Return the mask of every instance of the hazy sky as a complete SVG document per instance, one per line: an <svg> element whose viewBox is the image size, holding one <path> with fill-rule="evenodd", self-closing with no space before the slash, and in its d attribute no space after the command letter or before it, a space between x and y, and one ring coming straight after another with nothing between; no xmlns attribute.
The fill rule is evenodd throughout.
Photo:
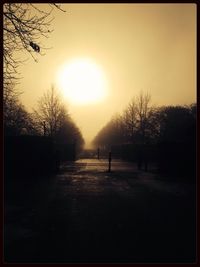
<svg viewBox="0 0 200 267"><path fill-rule="evenodd" d="M52 24L54 31L45 42L45 46L53 48L45 51L46 55L37 57L40 62L36 63L31 59L20 69L23 77L19 88L24 92L21 98L25 106L30 110L36 106L38 98L53 84L57 83L57 72L61 66L71 60L81 58L89 58L103 70L107 84L107 96L102 102L85 105L78 105L63 98L67 104L69 112L79 127L87 143L91 141L97 133L110 119L114 114L119 113L126 107L130 100L142 90L151 94L153 104L162 105L189 104L196 101L196 4L63 4L62 6L67 12L54 11L55 18Z"/></svg>

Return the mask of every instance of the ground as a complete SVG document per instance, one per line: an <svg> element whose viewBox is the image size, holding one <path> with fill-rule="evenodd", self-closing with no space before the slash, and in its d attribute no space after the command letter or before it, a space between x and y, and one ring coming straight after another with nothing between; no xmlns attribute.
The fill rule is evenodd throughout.
<svg viewBox="0 0 200 267"><path fill-rule="evenodd" d="M195 185L192 183L169 181L155 174L139 171L134 164L113 160L111 172L108 172L108 164L107 160L87 159L62 164L60 172L56 175L34 179L29 179L28 173L26 179L15 179L5 180L4 200L4 261L8 263L14 262L51 263L151 263L180 263L195 262L195 239L196 235L195 202Z"/></svg>

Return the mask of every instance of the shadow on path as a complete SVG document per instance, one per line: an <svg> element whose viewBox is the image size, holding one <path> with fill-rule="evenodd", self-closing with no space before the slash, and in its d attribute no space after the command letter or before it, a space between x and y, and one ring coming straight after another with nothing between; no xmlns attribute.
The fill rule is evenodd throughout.
<svg viewBox="0 0 200 267"><path fill-rule="evenodd" d="M124 162L116 161L112 163L112 173L107 173L107 162L103 160L81 160L74 163L67 163L63 165L61 171L58 175L34 180L10 181L5 184L5 209L4 248L5 262L12 263L40 263L154 263L187 263L195 261L195 186L157 180L155 175L138 172L134 166Z"/></svg>

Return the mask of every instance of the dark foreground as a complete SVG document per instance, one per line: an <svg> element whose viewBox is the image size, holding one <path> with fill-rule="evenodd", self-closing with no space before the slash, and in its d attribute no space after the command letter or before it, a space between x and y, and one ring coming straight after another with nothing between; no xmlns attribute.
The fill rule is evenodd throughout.
<svg viewBox="0 0 200 267"><path fill-rule="evenodd" d="M154 175L143 172L138 172L136 168L127 163L119 162L113 162L112 173L107 173L107 162L103 160L81 160L73 164L66 163L59 174L51 177L44 177L40 179L30 180L27 174L27 179L5 181L5 204L4 249L4 261L8 263L14 262L23 263L27 262L32 263L110 263L173 263L182 263L195 262L196 243L195 194L195 184L163 181Z"/></svg>

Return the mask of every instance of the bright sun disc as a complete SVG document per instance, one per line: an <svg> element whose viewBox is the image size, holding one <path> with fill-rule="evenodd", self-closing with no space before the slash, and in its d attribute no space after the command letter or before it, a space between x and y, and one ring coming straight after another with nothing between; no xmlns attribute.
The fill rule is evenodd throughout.
<svg viewBox="0 0 200 267"><path fill-rule="evenodd" d="M77 59L72 61L71 61L63 66L58 73L58 82L64 95L72 102L78 104L82 104L95 103L100 101L105 98L107 91L106 80L103 72L101 68L89 59Z"/></svg>

